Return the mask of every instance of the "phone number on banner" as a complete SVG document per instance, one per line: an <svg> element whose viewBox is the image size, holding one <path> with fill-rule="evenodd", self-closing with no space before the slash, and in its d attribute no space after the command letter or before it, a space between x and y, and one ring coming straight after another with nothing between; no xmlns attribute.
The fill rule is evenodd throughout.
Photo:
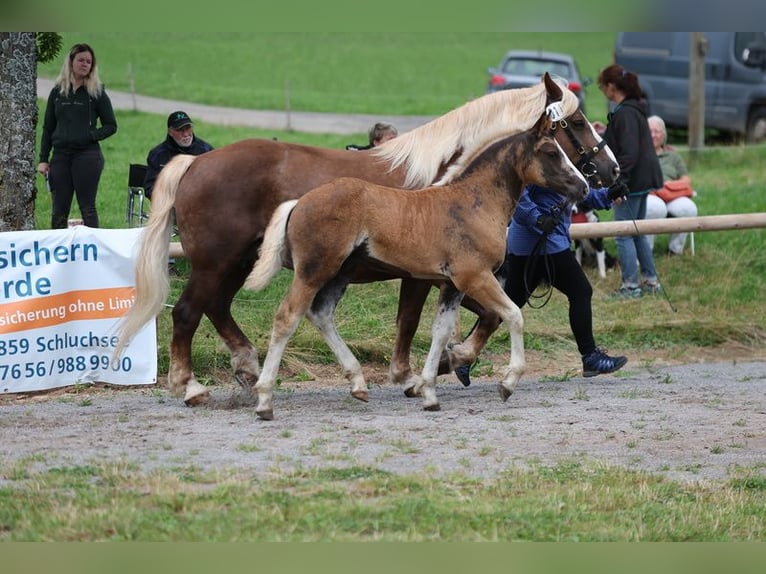
<svg viewBox="0 0 766 574"><path fill-rule="evenodd" d="M5 364L0 364L0 381L17 380L22 378L43 377L73 373L80 373L88 371L99 370L103 371L110 370L114 372L130 372L132 368L132 359L126 356L113 361L110 355L91 355L87 356L79 355L77 356L60 357L46 361L39 361Z"/></svg>

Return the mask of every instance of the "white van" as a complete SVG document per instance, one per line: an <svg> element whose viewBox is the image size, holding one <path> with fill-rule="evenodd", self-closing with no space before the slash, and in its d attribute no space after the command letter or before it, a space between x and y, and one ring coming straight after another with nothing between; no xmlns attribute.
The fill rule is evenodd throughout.
<svg viewBox="0 0 766 574"><path fill-rule="evenodd" d="M705 32L706 50L704 57L705 67L705 127L736 135L751 143L766 141L766 32ZM690 32L622 32L617 34L615 50L615 63L638 75L641 86L649 103L650 113L660 115L669 127L688 128L689 102L689 59L691 41Z"/></svg>

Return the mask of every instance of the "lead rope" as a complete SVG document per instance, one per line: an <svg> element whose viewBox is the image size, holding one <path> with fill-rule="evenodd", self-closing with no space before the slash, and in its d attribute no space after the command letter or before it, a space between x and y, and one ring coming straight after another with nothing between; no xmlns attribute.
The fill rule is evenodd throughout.
<svg viewBox="0 0 766 574"><path fill-rule="evenodd" d="M547 250L547 240L549 233L543 232L534 247L529 257L526 259L523 273L524 285L527 302L530 308L539 309L545 306L549 301L552 295L553 289L552 285L555 278L555 271L553 267L550 263L550 259ZM537 264L542 262L545 268L545 274L543 278L547 285L544 291L536 296L533 292L537 286L530 291L529 284L529 278L537 268ZM539 303L532 303L536 300L543 300Z"/></svg>

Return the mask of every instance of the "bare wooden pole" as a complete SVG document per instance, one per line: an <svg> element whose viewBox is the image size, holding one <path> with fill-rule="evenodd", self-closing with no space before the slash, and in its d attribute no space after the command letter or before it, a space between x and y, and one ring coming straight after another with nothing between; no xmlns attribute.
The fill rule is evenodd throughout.
<svg viewBox="0 0 766 574"><path fill-rule="evenodd" d="M705 115L705 56L707 52L707 40L702 32L691 32L690 38L689 83L689 106L688 129L688 140L690 155L694 158L704 147Z"/></svg>
<svg viewBox="0 0 766 574"><path fill-rule="evenodd" d="M570 234L573 239L604 237L629 236L639 234L655 234L685 232L695 232L737 230L760 228L766 228L766 211L757 213L675 218L654 219L633 221L606 222L573 224L570 229ZM170 243L170 257L185 257L181 243Z"/></svg>
<svg viewBox="0 0 766 574"><path fill-rule="evenodd" d="M677 218L647 219L635 221L619 221L575 224L571 226L570 231L572 239L599 237L606 237L627 236L639 234L651 234L732 230L759 228L766 227L766 213L738 214Z"/></svg>

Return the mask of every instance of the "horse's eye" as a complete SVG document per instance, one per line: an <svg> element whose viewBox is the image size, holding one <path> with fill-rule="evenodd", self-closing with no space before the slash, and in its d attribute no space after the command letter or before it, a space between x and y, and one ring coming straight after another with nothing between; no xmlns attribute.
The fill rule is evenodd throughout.
<svg viewBox="0 0 766 574"><path fill-rule="evenodd" d="M541 144L540 149L542 152L550 156L558 155L558 147L552 142L548 141Z"/></svg>

